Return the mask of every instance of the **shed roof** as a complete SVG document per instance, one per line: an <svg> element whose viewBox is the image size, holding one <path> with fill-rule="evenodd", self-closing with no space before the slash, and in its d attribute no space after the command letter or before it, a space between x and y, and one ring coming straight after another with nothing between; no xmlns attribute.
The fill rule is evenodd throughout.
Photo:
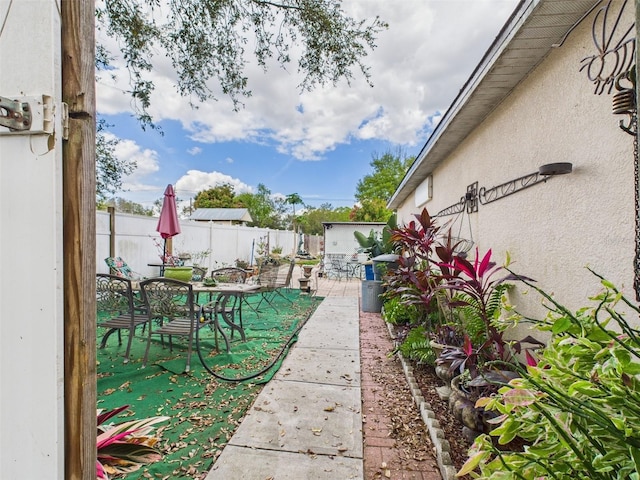
<svg viewBox="0 0 640 480"><path fill-rule="evenodd" d="M329 221L325 222L322 222L323 225L365 225L378 226L382 226L388 224L385 222L353 222L333 221Z"/></svg>
<svg viewBox="0 0 640 480"><path fill-rule="evenodd" d="M471 132L480 125L483 121L543 60L553 48L560 45L576 25L594 8L599 4L601 0L521 0L495 39L430 136L388 203L389 209L396 209Z"/></svg>
<svg viewBox="0 0 640 480"><path fill-rule="evenodd" d="M249 213L248 209L244 208L198 208L191 214L190 219L198 221L226 221L230 222L232 221L251 222L252 218Z"/></svg>

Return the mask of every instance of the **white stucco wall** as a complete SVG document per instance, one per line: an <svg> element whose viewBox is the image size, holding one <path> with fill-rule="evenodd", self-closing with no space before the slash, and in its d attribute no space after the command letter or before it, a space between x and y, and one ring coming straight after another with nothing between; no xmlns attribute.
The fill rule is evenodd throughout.
<svg viewBox="0 0 640 480"><path fill-rule="evenodd" d="M591 34L593 15L580 24L561 48L553 50L547 58L433 173L433 199L424 204L432 215L458 201L465 194L467 185L477 181L479 187L489 188L536 171L543 163L570 162L574 165L571 174L556 177L493 203L479 206L478 212L470 215L472 235L482 254L491 247L496 262L503 263L507 251L511 254L514 270L535 279L540 287L555 294L556 298L572 309L587 304L587 297L600 289L597 279L585 269L586 264L615 283L633 298L634 204L633 138L618 127L618 121L626 117L612 115L612 95L594 95L594 86L579 69L583 58L596 53ZM541 314L540 299L534 295L523 295L521 290L512 296L513 303L526 312ZM414 195L410 195L398 211L399 222L407 222L421 207L415 207ZM620 24L626 28L633 23L633 8ZM461 236L469 236L468 218L465 214ZM455 219L456 215L438 218L439 224ZM453 230L457 234L459 227L457 223Z"/></svg>
<svg viewBox="0 0 640 480"><path fill-rule="evenodd" d="M60 20L56 2L49 0L16 1L0 0L0 96L15 99L24 96L52 96L58 113L55 135L31 133L7 134L7 128L0 128L0 285L0 479L64 478L64 409L62 251L62 154L59 116L60 102Z"/></svg>
<svg viewBox="0 0 640 480"><path fill-rule="evenodd" d="M351 256L356 253L360 246L354 235L354 231L359 231L367 237L373 229L377 234L381 233L385 224L381 223L340 223L338 222L324 225L325 247L325 254L343 254Z"/></svg>

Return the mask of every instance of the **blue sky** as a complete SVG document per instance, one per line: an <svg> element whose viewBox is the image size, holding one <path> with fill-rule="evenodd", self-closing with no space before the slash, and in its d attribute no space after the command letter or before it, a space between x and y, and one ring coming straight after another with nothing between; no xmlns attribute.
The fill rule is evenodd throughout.
<svg viewBox="0 0 640 480"><path fill-rule="evenodd" d="M124 190L116 195L148 206L161 197L167 184L173 184L179 199L186 203L200 190L222 183L231 183L239 191L254 191L261 182L276 195L298 193L306 204L315 206L326 202L336 206L353 206L356 183L371 171L372 156L399 149L408 155L417 155L440 116L454 98L517 4L517 0L348 0L342 8L359 19L379 15L391 25L378 39L378 48L365 59L371 68L373 89L358 75L350 87L344 84L319 88L302 94L295 88L301 78L295 73L272 66L265 75L252 61L246 68L253 96L244 100L245 108L235 113L230 101L222 95L194 110L175 92L171 69L162 55L156 56L151 77L157 85L150 112L165 134L151 130L143 131L132 116L130 101L125 93L127 75L118 59L113 63L116 79L100 78L97 85L99 114L113 125L109 133L120 140L116 155L137 161L138 169L125 180ZM117 53L117 43L99 36L98 40Z"/></svg>

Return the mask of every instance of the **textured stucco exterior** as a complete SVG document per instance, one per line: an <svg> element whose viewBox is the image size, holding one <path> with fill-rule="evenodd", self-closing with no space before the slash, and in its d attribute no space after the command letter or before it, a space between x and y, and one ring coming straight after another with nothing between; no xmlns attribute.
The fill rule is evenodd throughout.
<svg viewBox="0 0 640 480"><path fill-rule="evenodd" d="M432 173L432 199L416 208L415 195L409 195L397 209L399 223L406 222L425 206L432 215L459 201L471 183L478 182L478 188L489 188L537 171L540 165L557 162L572 162L573 173L552 177L546 181L486 205L479 205L478 211L469 215L438 217L439 224L454 220L453 233L472 238L482 254L491 248L496 262L503 263L509 251L513 270L537 280L537 284L570 308L575 308L588 304L587 297L599 290L598 280L584 267L589 266L615 283L633 298L634 218L634 186L633 137L618 128L618 123L623 117L612 114L612 94L594 95L594 86L580 69L582 59L596 53L592 35L593 11L568 37L562 46L554 49L493 111ZM537 315L544 313L538 295L524 295L521 287L510 299L520 310ZM625 29L634 23L634 8L628 8L621 24ZM476 257L473 249L469 257Z"/></svg>
<svg viewBox="0 0 640 480"><path fill-rule="evenodd" d="M360 232L367 237L372 230L377 234L381 234L383 228L386 224L382 222L365 222L361 223L347 222L323 222L324 230L324 254L341 254L351 256L357 253L360 246L354 234L355 230Z"/></svg>

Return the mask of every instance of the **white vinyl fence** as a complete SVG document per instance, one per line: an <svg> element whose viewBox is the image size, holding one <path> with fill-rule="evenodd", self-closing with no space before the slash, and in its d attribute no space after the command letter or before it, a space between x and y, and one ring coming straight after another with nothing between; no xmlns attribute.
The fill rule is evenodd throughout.
<svg viewBox="0 0 640 480"><path fill-rule="evenodd" d="M277 247L282 248L282 256L290 255L297 251L300 238L292 231L287 231L232 225L217 224L210 222L197 222L190 220L180 220L181 233L172 239L173 254L189 253L192 257L191 263L197 263L211 270L219 267L233 265L239 259L252 265L256 265L256 260L266 248L270 251ZM159 218L119 213L110 214L106 211L98 211L96 222L96 238L97 272L108 273L108 268L104 260L110 256L121 256L133 270L143 276L154 276L159 274L159 268L148 264L160 264L164 239L155 231ZM313 236L304 238L304 249L316 257L320 253L321 237ZM203 252L211 252L203 259L197 255Z"/></svg>

